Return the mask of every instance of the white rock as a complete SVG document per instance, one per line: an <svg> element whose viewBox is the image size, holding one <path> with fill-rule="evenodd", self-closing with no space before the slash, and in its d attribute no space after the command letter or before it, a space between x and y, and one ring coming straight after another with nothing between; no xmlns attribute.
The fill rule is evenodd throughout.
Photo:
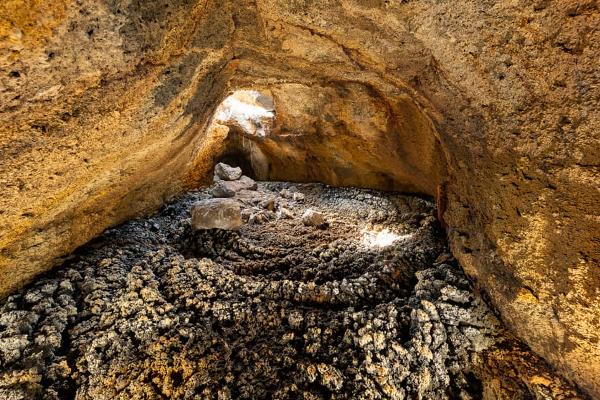
<svg viewBox="0 0 600 400"><path fill-rule="evenodd" d="M288 189L282 189L279 193L281 197L288 199L292 199L293 197L293 192L292 192Z"/></svg>
<svg viewBox="0 0 600 400"><path fill-rule="evenodd" d="M243 224L240 205L237 201L230 199L212 199L204 200L195 204L192 208L191 212L192 216L192 226L195 230L210 229L217 229L234 230L240 228Z"/></svg>
<svg viewBox="0 0 600 400"><path fill-rule="evenodd" d="M242 176L242 172L241 168L237 167L232 167L224 163L218 163L215 167L214 173L221 179L227 181L233 181L238 180Z"/></svg>
<svg viewBox="0 0 600 400"><path fill-rule="evenodd" d="M299 190L294 186L293 186L288 189L283 189L279 192L280 196L287 199L291 199L297 201L302 201L305 199L305 195L297 191Z"/></svg>
<svg viewBox="0 0 600 400"><path fill-rule="evenodd" d="M280 219L293 219L294 217L294 215L292 211L284 207L280 207L278 211L277 212L277 218Z"/></svg>
<svg viewBox="0 0 600 400"><path fill-rule="evenodd" d="M301 193L297 192L294 192L292 198L295 201L303 201L305 199L305 195Z"/></svg>
<svg viewBox="0 0 600 400"><path fill-rule="evenodd" d="M307 209L302 216L302 222L307 226L313 226L321 228L326 226L327 222L323 214L317 211L311 209Z"/></svg>

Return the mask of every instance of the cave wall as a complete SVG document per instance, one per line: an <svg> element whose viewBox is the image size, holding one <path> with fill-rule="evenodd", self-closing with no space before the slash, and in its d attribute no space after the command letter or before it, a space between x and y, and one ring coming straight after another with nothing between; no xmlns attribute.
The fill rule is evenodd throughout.
<svg viewBox="0 0 600 400"><path fill-rule="evenodd" d="M214 109L233 89L250 87L272 89L283 105L289 84L326 94L344 88L327 103L312 102L299 117L293 107L277 116L285 128L322 117L323 106L335 108L340 124L324 124L312 134L332 137L351 154L363 132L403 136L399 150L416 156L424 142L435 147L411 175L408 161L389 171L399 188L432 194L446 207L443 216L455 255L510 328L546 360L592 395L600 396L600 283L598 234L600 230L600 115L599 14L597 0L470 1L296 0L218 1L206 0L117 1L69 1L13 0L0 3L0 186L0 296L11 292L111 225L156 209L162 202L184 190L207 182L226 132L206 130ZM425 131L399 126L403 112L410 117L418 109ZM387 105L391 118L364 112L372 101ZM336 96L368 105L355 113ZM365 123L378 127L383 120L394 122L380 129L363 129ZM363 126L353 119L364 114Z"/></svg>

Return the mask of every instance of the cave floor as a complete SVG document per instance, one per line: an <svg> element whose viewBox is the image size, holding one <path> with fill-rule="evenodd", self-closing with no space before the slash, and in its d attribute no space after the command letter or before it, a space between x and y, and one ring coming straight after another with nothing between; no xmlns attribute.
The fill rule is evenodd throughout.
<svg viewBox="0 0 600 400"><path fill-rule="evenodd" d="M254 215L239 231L192 231L189 210L196 201L210 197L208 189L190 192L165 205L156 215L131 221L110 230L75 253L63 265L0 303L0 399L205 399L314 399L573 398L576 394L529 351L508 335L498 320L473 289L448 251L445 237L434 216L434 205L422 198L366 190L273 182L259 184L258 191L245 191L237 195L246 216ZM301 215L308 207L324 213L329 223L325 229L303 225ZM276 212L283 207L291 212L286 218Z"/></svg>

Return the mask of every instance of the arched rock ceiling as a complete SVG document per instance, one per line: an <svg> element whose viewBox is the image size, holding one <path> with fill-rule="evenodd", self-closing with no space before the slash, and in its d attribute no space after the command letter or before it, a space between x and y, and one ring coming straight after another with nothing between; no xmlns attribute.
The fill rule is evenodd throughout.
<svg viewBox="0 0 600 400"><path fill-rule="evenodd" d="M270 88L275 91L298 85L318 91L346 88L348 100L366 101L364 89L393 112L409 114L418 109L419 120L428 121L427 136L417 129L414 142L404 141L406 153L415 155L419 146L436 136L443 157L418 170L421 178L404 172L396 176L398 186L421 184L414 190L436 194L445 207L444 218L454 252L465 269L502 315L505 322L538 353L593 395L600 396L600 363L599 178L600 145L599 13L597 0L473 1L288 0L227 1L197 0L123 1L17 0L0 3L0 185L0 294L5 295L58 262L60 258L110 226L158 207L166 198L206 181L214 155L221 151L219 139L207 135L206 126L216 106L235 88ZM403 131L394 125L384 132ZM340 146L347 132L339 131Z"/></svg>

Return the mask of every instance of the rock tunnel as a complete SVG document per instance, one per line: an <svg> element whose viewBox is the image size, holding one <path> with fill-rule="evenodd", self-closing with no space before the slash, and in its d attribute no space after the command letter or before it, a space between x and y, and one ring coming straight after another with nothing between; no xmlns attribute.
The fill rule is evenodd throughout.
<svg viewBox="0 0 600 400"><path fill-rule="evenodd" d="M217 110L207 131L207 142L219 142L222 154L214 150L210 151L212 158L226 161L233 165L239 164L255 178L262 180L305 182L320 182L335 186L350 186L435 196L446 174L446 161L434 127L429 119L408 96L391 106L367 87L354 83L321 88L294 84L279 85L262 92L247 90L236 91L226 98ZM260 104L261 99L267 103L266 108Z"/></svg>
<svg viewBox="0 0 600 400"><path fill-rule="evenodd" d="M506 327L585 396L599 397L600 341L599 203L598 54L600 16L596 1L570 0L472 3L465 1L294 1L264 0L239 2L202 0L40 2L20 0L0 4L0 184L0 297L7 297L52 268L68 260L72 252L121 222L153 213L177 195L209 184L217 161L236 163L258 180L320 182L334 186L367 188L423 195L434 199L454 257ZM274 116L250 134L232 118L218 117L221 105L241 91L257 91L252 100ZM552 375L528 376L529 381L553 389Z"/></svg>

